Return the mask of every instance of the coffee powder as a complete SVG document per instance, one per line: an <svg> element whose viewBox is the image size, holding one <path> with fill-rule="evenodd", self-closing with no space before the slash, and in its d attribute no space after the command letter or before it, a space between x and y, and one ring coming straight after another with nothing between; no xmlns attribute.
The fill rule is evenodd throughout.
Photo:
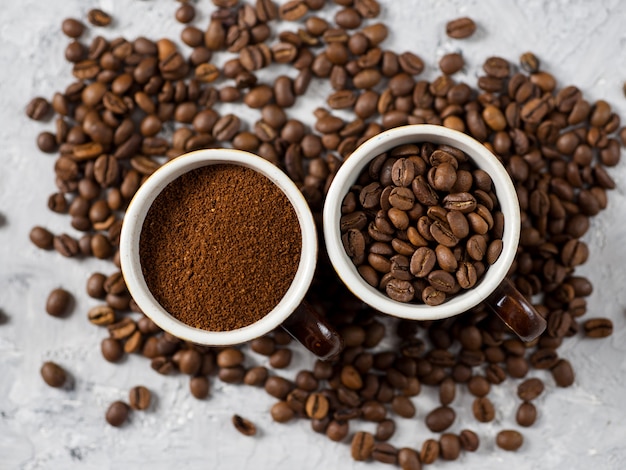
<svg viewBox="0 0 626 470"><path fill-rule="evenodd" d="M144 222L140 239L140 256L142 268L148 287L158 302L177 319L194 327L212 331L234 330L256 322L275 307L289 288L298 266L301 248L301 232L295 211L282 191L265 176L251 169L231 164L220 164L202 167L189 172L172 181L153 202Z"/></svg>

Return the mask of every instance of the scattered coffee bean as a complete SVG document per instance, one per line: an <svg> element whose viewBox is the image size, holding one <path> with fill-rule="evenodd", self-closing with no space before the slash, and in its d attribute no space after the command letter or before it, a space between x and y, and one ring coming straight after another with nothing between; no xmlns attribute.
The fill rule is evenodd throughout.
<svg viewBox="0 0 626 470"><path fill-rule="evenodd" d="M475 399L472 407L473 413L476 419L481 422L491 422L495 417L495 409L490 399L486 397L481 397Z"/></svg>
<svg viewBox="0 0 626 470"><path fill-rule="evenodd" d="M374 438L372 434L364 431L360 431L354 434L351 446L351 454L353 459L359 461L366 461L371 457L373 449L374 443Z"/></svg>
<svg viewBox="0 0 626 470"><path fill-rule="evenodd" d="M470 18L466 17L462 17L457 19L449 21L446 25L446 34L450 37L456 39L463 39L469 37L475 33L476 27L476 23Z"/></svg>
<svg viewBox="0 0 626 470"><path fill-rule="evenodd" d="M398 451L395 447L390 444L386 443L375 443L373 447L372 454L372 458L377 461L383 463L392 464L396 464L398 459Z"/></svg>
<svg viewBox="0 0 626 470"><path fill-rule="evenodd" d="M342 311L329 316L342 333L348 349L337 363L317 362L313 370L298 373L295 382L273 379L263 366L244 369L244 353L199 352L142 319L135 323L120 323L115 310L137 309L122 285L97 272L87 282L88 295L109 302L89 312L89 320L98 325L117 325L101 345L106 360L118 360L127 352L142 352L159 372L191 372L190 391L197 399L209 394L209 373L227 382L269 387L282 400L271 409L272 418L283 422L306 414L307 398L318 393L329 404L325 418L311 419L311 428L339 441L348 436L351 421L362 419L377 422L376 437L366 433L357 455L370 460L377 439L376 459L415 469L414 451L382 445L395 433L394 416L387 417L388 408L408 415L402 404L426 387L437 385L442 406L454 402L455 383L464 383L476 398L479 421L496 412L487 396L491 387L534 369L550 369L557 384L567 386L575 380L572 366L559 356L558 348L581 328L590 337L606 337L613 331L610 319L582 320L592 288L589 280L576 275L575 268L593 254L579 239L590 229L591 218L607 205L606 191L616 186L607 169L619 160L619 139L626 143L626 133L608 102L589 102L575 85L557 89L557 79L541 70L539 60L530 52L519 57L520 74L503 58L487 58L477 88L450 78L465 65L462 53L447 54L439 63L443 76L417 81L425 63L413 52L398 53L382 48L389 29L382 23L357 24L380 13L376 0L338 0L337 21L322 21L307 12L324 7L321 0L294 1L279 7L273 1L261 0L249 7L234 0L218 0L207 32L187 25L180 37L192 49L188 63L167 38L157 41L95 38L89 46L73 40L64 52L78 81L48 100L36 97L25 109L30 118L46 121L56 112L55 130L40 132L36 143L42 151L60 153L54 168L57 188L50 209L70 212L72 228L86 231L81 241L36 227L29 236L36 246L70 256L99 256L118 264L119 216L146 177L157 169L161 154L170 159L193 149L222 145L254 151L289 171L317 216L339 162L333 152L346 159L357 145L388 127L409 123L440 124L467 132L501 157L517 189L524 221L519 252L511 276L523 295L545 297L537 307L551 325L535 344L516 344L479 311L449 322L399 323L400 346L373 355L370 350L392 334L341 287L323 259L310 292L312 303L323 312L330 292ZM449 296L446 285L470 289L498 255L504 226L487 174L473 168L453 149L407 145L381 155L346 197L341 213L346 245L366 282L400 299L441 303ZM358 119L345 121L319 108L315 127L289 118L285 112L306 90L312 76L328 79L333 89L331 107L353 106ZM478 436L467 429L455 436L424 442L418 462L429 463L478 447ZM235 115L220 115L220 102L237 102L261 85L267 86L260 124L244 123ZM300 32L283 30L277 47L268 46L272 31L266 22L279 16L305 19ZM287 349L289 336L279 329L250 348L268 356ZM540 379L527 379L517 387L521 400L533 400L545 389ZM376 180L382 186L371 202L377 210L360 210L359 191ZM472 19L451 20L450 37L467 37L477 29ZM213 51L229 49L239 55L221 68L210 62ZM298 69L298 80L273 75L273 61ZM72 39L83 35L84 24L72 19L62 29ZM178 7L177 20L191 20L191 3ZM520 423L529 422L529 402L518 409ZM171 138L159 135L177 119L179 128ZM213 86L219 76L234 80L220 91ZM267 67L270 86L254 74ZM427 246L433 258L412 256ZM425 351L424 337L431 340L437 352ZM474 237L470 248L458 241Z"/></svg>
<svg viewBox="0 0 626 470"><path fill-rule="evenodd" d="M46 361L42 366L40 372L43 379L50 387L58 388L63 386L66 382L67 376L65 371L62 367L55 363L50 361Z"/></svg>
<svg viewBox="0 0 626 470"><path fill-rule="evenodd" d="M101 351L103 358L109 362L115 363L119 361L124 355L124 349L120 340L111 337L107 337L102 340L101 345Z"/></svg>
<svg viewBox="0 0 626 470"><path fill-rule="evenodd" d="M449 433L445 433L441 435L439 442L440 446L440 454L442 459L447 460L455 460L459 457L461 448L461 443L459 437L455 434Z"/></svg>
<svg viewBox="0 0 626 470"><path fill-rule="evenodd" d="M527 427L531 426L535 423L537 415L537 411L535 406L530 402L525 401L519 405L516 415L516 419L517 423L521 426Z"/></svg>
<svg viewBox="0 0 626 470"><path fill-rule="evenodd" d="M138 410L145 410L149 408L151 401L151 392L144 386L134 386L129 392L129 404L131 409Z"/></svg>
<svg viewBox="0 0 626 470"><path fill-rule="evenodd" d="M426 439L423 444L420 453L420 461L424 464L431 464L436 461L440 454L440 443L433 439Z"/></svg>
<svg viewBox="0 0 626 470"><path fill-rule="evenodd" d="M39 226L35 226L30 232L29 237L33 244L39 248L44 249L51 249L53 246L53 242L54 236L51 232L44 228Z"/></svg>
<svg viewBox="0 0 626 470"><path fill-rule="evenodd" d="M242 434L248 436L254 436L256 433L256 426L252 422L247 419L235 414L232 418L232 422L235 428Z"/></svg>
<svg viewBox="0 0 626 470"><path fill-rule="evenodd" d="M426 416L426 424L429 429L434 432L440 432L445 430L450 427L453 423L456 417L456 413L452 408L445 406L437 407Z"/></svg>
<svg viewBox="0 0 626 470"><path fill-rule="evenodd" d="M544 384L540 379L536 378L531 378L526 380L518 385L517 393L519 397L523 400L528 401L532 400L539 396L544 390Z"/></svg>
<svg viewBox="0 0 626 470"><path fill-rule="evenodd" d="M593 318L585 321L583 325L584 330L587 337L594 338L604 338L610 336L613 332L613 324L611 320L607 318Z"/></svg>
<svg viewBox="0 0 626 470"><path fill-rule="evenodd" d="M331 420L328 425L326 429L326 436L333 441L338 442L343 441L349 433L349 423L346 421ZM371 455L375 456L374 455L375 448Z"/></svg>
<svg viewBox="0 0 626 470"><path fill-rule="evenodd" d="M557 386L562 387L567 387L571 386L574 382L575 376L571 365L569 361L565 359L559 359L557 363L551 368L551 372Z"/></svg>
<svg viewBox="0 0 626 470"><path fill-rule="evenodd" d="M128 418L130 409L128 405L121 401L114 401L109 407L106 412L105 417L106 420L111 426L118 427L122 426Z"/></svg>
<svg viewBox="0 0 626 470"><path fill-rule="evenodd" d="M189 383L190 391L193 396L198 399L203 399L208 396L210 387L208 378L205 376L198 376L196 377L191 377Z"/></svg>
<svg viewBox="0 0 626 470"><path fill-rule="evenodd" d="M58 288L51 291L46 302L46 312L50 315L56 317L61 317L67 315L73 303L73 298L70 292L60 288Z"/></svg>
<svg viewBox="0 0 626 470"><path fill-rule="evenodd" d="M87 15L88 20L92 25L97 26L107 26L111 23L112 19L110 15L102 10L98 9L90 9Z"/></svg>
<svg viewBox="0 0 626 470"><path fill-rule="evenodd" d="M270 411L273 420L280 423L284 423L290 421L295 415L295 413L291 407L284 401L280 401L273 405Z"/></svg>
<svg viewBox="0 0 626 470"><path fill-rule="evenodd" d="M497 433L496 442L497 446L504 450L509 451L516 451L522 446L523 442L523 435L517 431L513 430L503 430Z"/></svg>
<svg viewBox="0 0 626 470"><path fill-rule="evenodd" d="M480 441L478 435L473 431L466 429L462 430L459 436L461 446L464 450L472 452L476 451L478 449Z"/></svg>
<svg viewBox="0 0 626 470"><path fill-rule="evenodd" d="M84 31L85 27L83 23L76 19L72 18L68 18L62 21L62 30L64 34L71 38L76 38L81 36Z"/></svg>

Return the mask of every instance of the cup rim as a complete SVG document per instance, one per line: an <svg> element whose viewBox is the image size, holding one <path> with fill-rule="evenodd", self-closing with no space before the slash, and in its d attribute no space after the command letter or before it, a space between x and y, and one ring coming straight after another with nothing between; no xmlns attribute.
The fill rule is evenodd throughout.
<svg viewBox="0 0 626 470"><path fill-rule="evenodd" d="M519 204L515 188L506 170L498 158L483 145L468 135L443 126L422 124L397 127L383 132L371 138L358 147L344 162L334 177L327 194L324 207L323 220L325 246L334 269L351 292L369 305L384 313L401 318L416 320L434 320L447 318L467 311L484 301L504 280L514 260L519 242L521 218ZM399 145L421 142L450 145L464 151L481 168L488 172L491 177L505 221L503 236L503 249L497 261L487 269L484 276L475 287L436 306L421 304L409 304L395 301L367 283L361 276L345 251L341 238L340 226L341 206L344 197L361 172L373 158Z"/></svg>
<svg viewBox="0 0 626 470"><path fill-rule="evenodd" d="M128 206L122 226L120 238L120 259L121 269L130 294L141 310L161 328L177 337L194 343L215 346L239 344L261 336L276 328L286 320L302 301L313 278L317 260L318 248L316 228L312 214L304 197L292 180L280 169L263 158L245 151L221 148L196 150L180 156L168 162L155 171L139 188ZM259 321L238 329L226 331L212 331L196 328L177 319L164 309L153 296L148 287L142 273L139 251L139 242L144 221L152 203L168 184L183 174L201 167L216 164L229 164L243 166L258 171L279 187L292 204L297 216L302 236L302 245L299 264L290 286L281 301Z"/></svg>

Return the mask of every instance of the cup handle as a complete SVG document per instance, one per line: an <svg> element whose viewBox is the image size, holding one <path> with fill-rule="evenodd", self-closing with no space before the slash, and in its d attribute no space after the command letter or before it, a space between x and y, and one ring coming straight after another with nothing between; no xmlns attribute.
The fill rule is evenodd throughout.
<svg viewBox="0 0 626 470"><path fill-rule="evenodd" d="M343 341L341 337L315 310L311 305L303 301L281 326L293 337L318 357L323 360L330 360L338 356L343 348Z"/></svg>
<svg viewBox="0 0 626 470"><path fill-rule="evenodd" d="M522 294L516 289L511 281L505 279L494 291L487 299L487 305L505 324L525 342L529 342L537 338L546 328L546 322Z"/></svg>

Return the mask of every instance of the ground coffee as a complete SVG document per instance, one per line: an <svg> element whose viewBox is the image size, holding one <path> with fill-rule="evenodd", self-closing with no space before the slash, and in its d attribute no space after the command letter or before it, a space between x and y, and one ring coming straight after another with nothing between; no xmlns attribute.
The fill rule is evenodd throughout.
<svg viewBox="0 0 626 470"><path fill-rule="evenodd" d="M282 191L267 178L254 170L240 166L220 164L202 167L181 176L169 184L155 200L145 219L140 240L140 258L147 285L159 303L176 318L194 327L214 331L225 331L241 328L257 321L274 308L289 288L298 266L301 248L301 232L295 211Z"/></svg>

